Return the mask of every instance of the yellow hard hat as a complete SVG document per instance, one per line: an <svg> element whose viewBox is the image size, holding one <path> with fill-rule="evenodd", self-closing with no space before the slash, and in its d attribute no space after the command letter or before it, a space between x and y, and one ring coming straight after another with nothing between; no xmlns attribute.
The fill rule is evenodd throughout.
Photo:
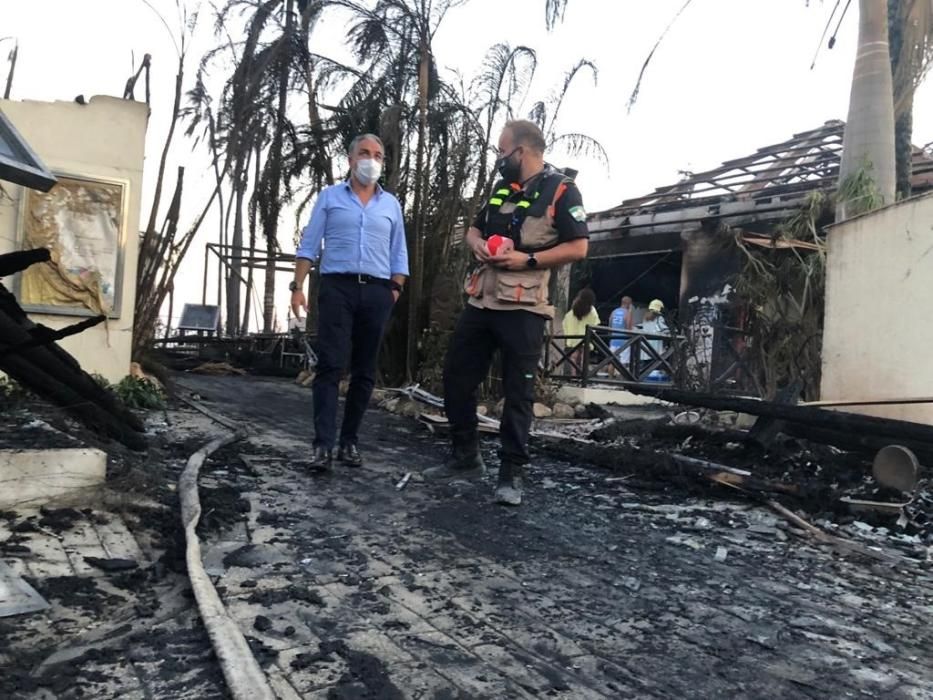
<svg viewBox="0 0 933 700"><path fill-rule="evenodd" d="M664 305L662 301L658 299L654 299L649 303L648 310L658 313L662 313L664 309Z"/></svg>

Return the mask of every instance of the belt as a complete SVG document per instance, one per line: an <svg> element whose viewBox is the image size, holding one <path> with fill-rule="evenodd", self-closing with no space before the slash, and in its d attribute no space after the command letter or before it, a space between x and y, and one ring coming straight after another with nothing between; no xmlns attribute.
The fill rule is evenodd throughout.
<svg viewBox="0 0 933 700"><path fill-rule="evenodd" d="M345 280L354 282L358 284L376 284L390 287L392 280L375 277L367 274L355 273L329 273L321 276L327 278Z"/></svg>

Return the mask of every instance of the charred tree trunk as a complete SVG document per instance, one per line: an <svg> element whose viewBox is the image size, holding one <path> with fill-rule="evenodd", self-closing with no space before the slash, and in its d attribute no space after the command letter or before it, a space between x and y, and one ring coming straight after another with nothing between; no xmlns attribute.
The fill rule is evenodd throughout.
<svg viewBox="0 0 933 700"><path fill-rule="evenodd" d="M263 225L266 242L267 259L265 270L263 328L264 332L268 333L273 331L275 311L275 275L277 247L277 229L281 204L279 199L282 180L282 154L284 133L286 128L286 116L288 85L288 57L287 44L291 39L294 21L294 0L287 0L285 11L285 27L280 43L278 90L278 101L275 128L269 158L269 182L263 194L268 198L263 207L265 213Z"/></svg>
<svg viewBox="0 0 933 700"><path fill-rule="evenodd" d="M165 290L160 290L160 277L164 277L165 269L170 263L168 259L177 230L184 180L184 167L179 167L175 192L167 214L165 223L154 248L144 257L140 252L140 267L146 266L148 268L140 278L143 280L137 290L135 309L133 341L133 358L139 358L152 339Z"/></svg>
<svg viewBox="0 0 933 700"><path fill-rule="evenodd" d="M424 199L422 170L424 166L426 146L430 56L427 38L423 38L420 51L419 78L419 106L418 137L414 180L413 231L409 245L411 277L407 286L407 292L409 296L406 362L408 381L414 380L418 372L418 341L420 333L420 317L423 282L423 215Z"/></svg>
<svg viewBox="0 0 933 700"><path fill-rule="evenodd" d="M254 277L254 266L252 261L247 270L246 296L244 302L243 320L241 326L242 332L247 334L249 327L252 302ZM251 259L255 257L257 238L257 201L255 195L249 201L249 249L248 253ZM261 147L257 145L255 154L254 175L254 187L258 186L261 175Z"/></svg>
<svg viewBox="0 0 933 700"><path fill-rule="evenodd" d="M240 332L239 322L240 316L240 295L242 272L242 263L240 259L243 247L243 208L246 185L245 171L248 166L241 154L237 159L233 176L234 188L234 219L230 250L230 270L227 274L227 335L236 337Z"/></svg>
<svg viewBox="0 0 933 700"><path fill-rule="evenodd" d="M898 198L905 198L911 195L912 160L913 156L912 133L913 81L904 79L897 74L908 66L900 66L907 56L904 52L905 31L907 19L907 3L903 0L888 0L888 31L892 80L894 81L895 127L895 152L896 192Z"/></svg>

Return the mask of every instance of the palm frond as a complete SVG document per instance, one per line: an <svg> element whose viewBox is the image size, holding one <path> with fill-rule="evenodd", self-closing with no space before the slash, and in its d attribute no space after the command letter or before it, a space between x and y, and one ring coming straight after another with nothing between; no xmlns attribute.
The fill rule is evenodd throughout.
<svg viewBox="0 0 933 700"><path fill-rule="evenodd" d="M560 111L569 89L580 72L587 69L592 75L594 87L597 83L598 79L598 69L594 63L586 59L580 59L565 75L561 89L552 99L554 105L547 131L553 133Z"/></svg>
<svg viewBox="0 0 933 700"><path fill-rule="evenodd" d="M487 125L491 127L501 109L505 108L511 117L512 103L524 101L537 69L537 56L534 50L526 46L513 47L506 43L499 43L492 46L487 53L479 75L473 83L472 90L476 95L481 109L487 112Z"/></svg>
<svg viewBox="0 0 933 700"><path fill-rule="evenodd" d="M686 10L693 0L687 0L677 12L656 41L644 62L639 73L637 81L632 93L629 99L627 109L629 113L637 100L645 72L655 53L663 40L682 13Z"/></svg>
<svg viewBox="0 0 933 700"><path fill-rule="evenodd" d="M552 138L548 145L548 150L562 150L575 157L593 157L607 167L609 163L608 154L599 141L592 137L581 133L566 133Z"/></svg>
<svg viewBox="0 0 933 700"><path fill-rule="evenodd" d="M528 114L528 119L533 122L544 131L547 120L547 107L543 101L537 101Z"/></svg>

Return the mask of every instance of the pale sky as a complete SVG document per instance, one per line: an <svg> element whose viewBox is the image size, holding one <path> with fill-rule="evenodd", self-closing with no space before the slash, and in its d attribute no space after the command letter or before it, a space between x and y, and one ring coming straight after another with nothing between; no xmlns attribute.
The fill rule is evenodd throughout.
<svg viewBox="0 0 933 700"><path fill-rule="evenodd" d="M853 3L833 50L822 49L814 71L809 66L833 2L797 0L695 0L666 37L648 69L635 110L626 115L626 104L642 63L657 37L683 3L679 0L570 0L564 22L549 34L544 27L544 0L473 0L450 12L434 41L439 66L469 78L475 74L487 49L496 42L527 45L538 52L538 73L527 105L546 96L563 80L563 73L581 58L591 59L600 70L597 86L585 75L574 87L558 123L558 132L584 132L600 140L611 158L608 172L600 163L560 158L557 164L579 168L578 180L588 211L596 211L677 181L679 170L704 170L828 121L846 117L857 30L857 3ZM147 219L155 171L168 123L177 58L167 30L141 0L1 0L3 26L0 35L18 37L20 49L12 99L54 100L102 94L120 95L131 70L131 55L153 54L152 109L147 146L142 220ZM186 301L199 303L203 244L218 237L216 220L208 220L183 267L175 308ZM344 59L345 19L333 15L317 25L313 51ZM926 81L917 94L914 117L914 142L919 146L933 141L933 80ZM209 1L200 2L203 13L190 54L188 77L193 78L202 51L214 45ZM168 168L187 163L190 173L204 170L209 162L205 153L178 138ZM284 249L292 250L293 219L284 215L279 234ZM174 0L152 0L175 28ZM203 194L190 187L185 191L188 212L198 208ZM12 42L0 42L0 55L4 60ZM280 316L284 319L287 294L281 293ZM5 79L8 63L0 62L0 79ZM209 285L209 304L216 295L214 282ZM199 0L187 0L188 7L197 7Z"/></svg>

